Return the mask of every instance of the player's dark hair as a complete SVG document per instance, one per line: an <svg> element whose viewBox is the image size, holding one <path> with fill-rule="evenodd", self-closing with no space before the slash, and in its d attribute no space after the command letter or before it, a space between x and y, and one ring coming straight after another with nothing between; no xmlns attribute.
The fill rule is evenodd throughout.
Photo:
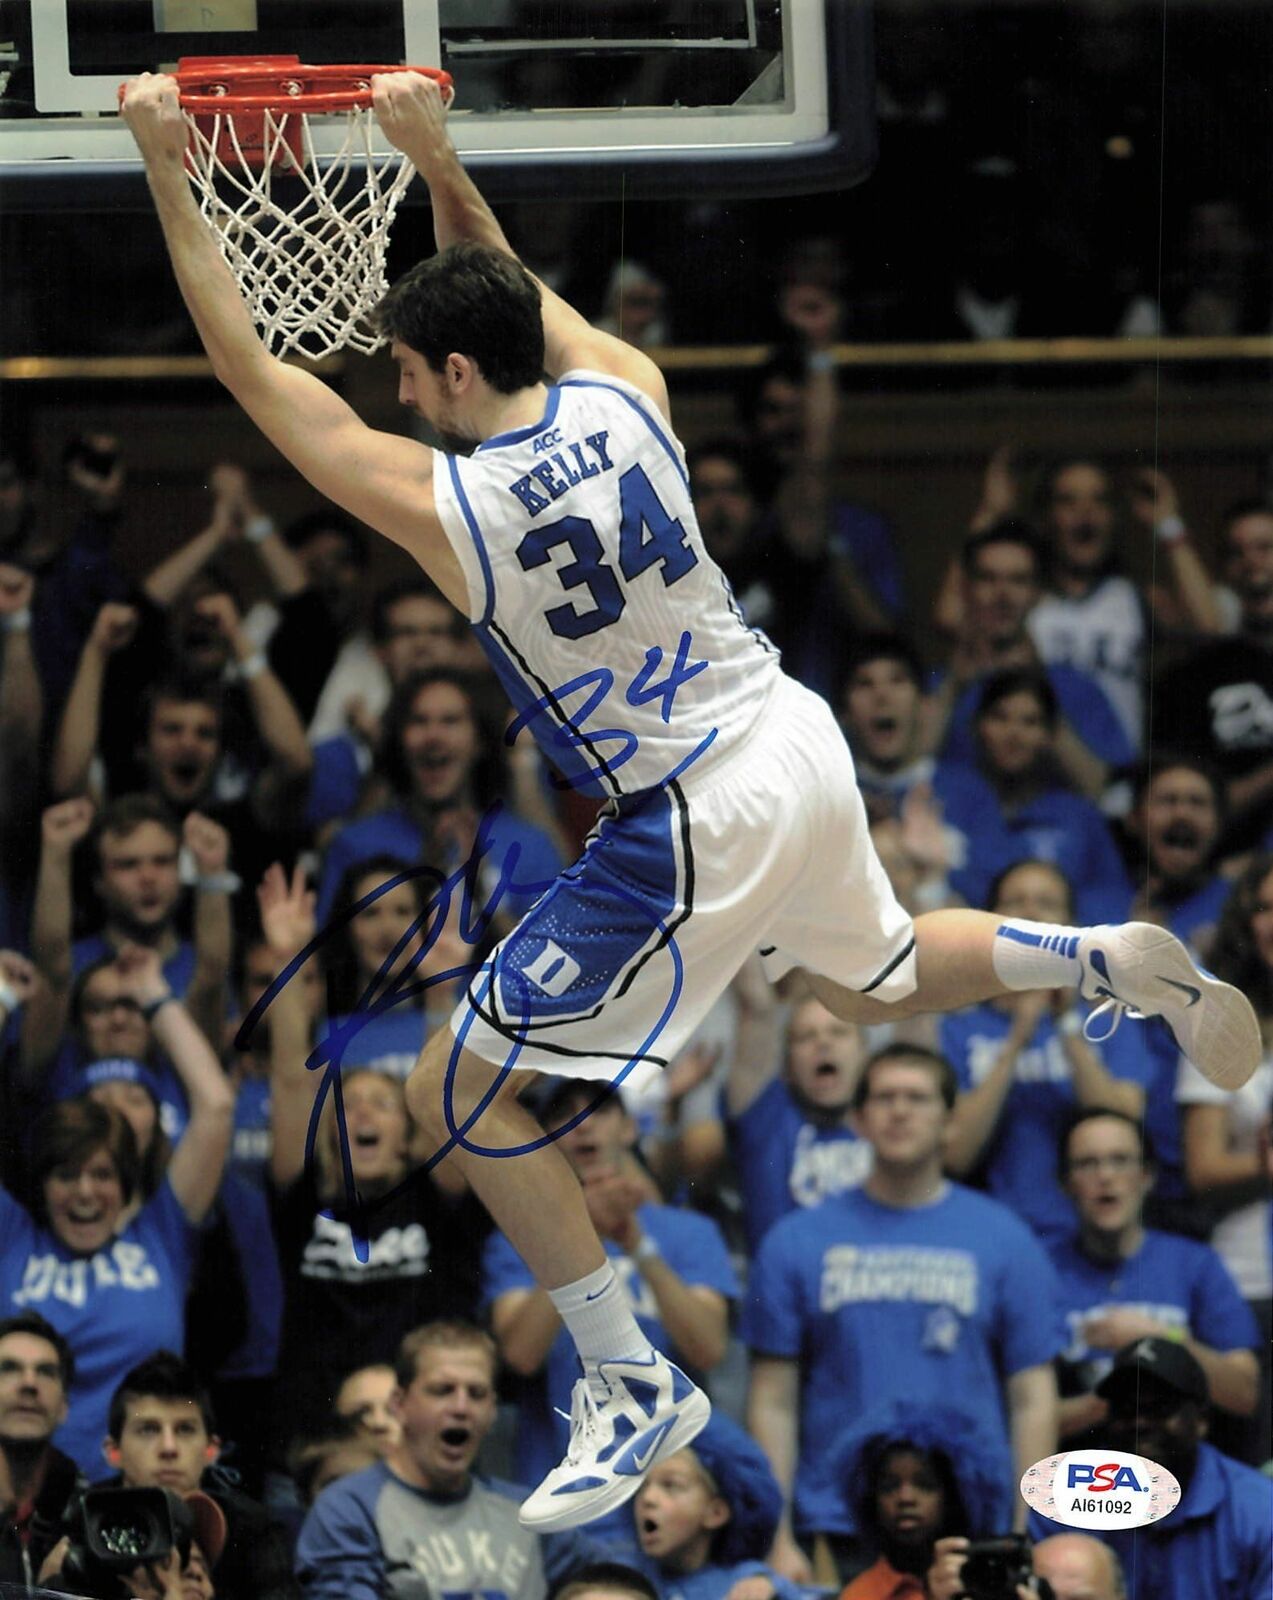
<svg viewBox="0 0 1273 1600"><path fill-rule="evenodd" d="M978 722L1003 701L1018 694L1029 694L1034 698L1042 713L1049 731L1055 731L1059 717L1059 701L1045 671L1036 667L1014 667L996 671L986 680L978 698L974 720Z"/></svg>
<svg viewBox="0 0 1273 1600"><path fill-rule="evenodd" d="M918 651L908 638L896 631L881 631L867 634L855 640L845 656L834 703L839 703L849 688L856 673L866 666L882 659L900 665L918 690L922 691L924 682L924 665Z"/></svg>
<svg viewBox="0 0 1273 1600"><path fill-rule="evenodd" d="M486 382L499 393L512 394L538 383L543 375L545 352L541 296L537 282L515 257L489 246L468 241L455 244L412 268L389 289L372 314L380 332L419 353L434 372L442 373L449 353L460 353L474 361Z"/></svg>
<svg viewBox="0 0 1273 1600"><path fill-rule="evenodd" d="M1255 853L1237 879L1221 911L1209 958L1209 965L1216 975L1242 990L1251 1001L1264 1027L1266 1038L1273 1023L1273 969L1260 953L1252 931L1254 919L1260 905L1262 884L1273 872L1273 851L1264 850Z"/></svg>
<svg viewBox="0 0 1273 1600"><path fill-rule="evenodd" d="M385 644L390 637L390 613L398 603L411 599L424 599L442 605L455 618L454 609L434 583L424 577L404 583L394 582L383 586L372 596L370 616L370 630L374 643Z"/></svg>
<svg viewBox="0 0 1273 1600"><path fill-rule="evenodd" d="M984 550L996 545L1009 544L1026 550L1031 557L1036 581L1042 582L1046 571L1044 547L1033 525L1019 518L1001 518L989 527L967 539L962 547L960 558L963 571L969 577L976 576L978 559Z"/></svg>
<svg viewBox="0 0 1273 1600"><path fill-rule="evenodd" d="M108 1435L118 1444L126 1424L128 1405L139 1400L188 1401L196 1404L207 1433L211 1436L216 1434L215 1418L209 1394L192 1366L173 1352L161 1349L132 1368L116 1388L111 1398L108 1417Z"/></svg>
<svg viewBox="0 0 1273 1600"><path fill-rule="evenodd" d="M54 1349L58 1360L59 1378L65 1394L74 1382L75 1365L73 1352L69 1343L59 1331L40 1314L32 1310L27 1310L0 1320L0 1340L14 1334L24 1334L44 1341Z"/></svg>
<svg viewBox="0 0 1273 1600"><path fill-rule="evenodd" d="M1071 918L1074 913L1074 900L1073 887L1063 870L1054 862L1029 857L1025 857L1011 863L999 871L992 879L986 894L985 904L988 909L994 910L1004 885L1012 874L1023 868L1034 868L1048 871L1063 885L1066 898L1066 918Z"/></svg>
<svg viewBox="0 0 1273 1600"><path fill-rule="evenodd" d="M1111 1119L1124 1124L1132 1129L1136 1137L1142 1166L1146 1166L1152 1163L1143 1123L1137 1118L1123 1111L1111 1108L1085 1107L1074 1112L1066 1124L1058 1144L1058 1169L1063 1178L1069 1169L1069 1154L1072 1137L1076 1129L1087 1123L1101 1119Z"/></svg>
<svg viewBox="0 0 1273 1600"><path fill-rule="evenodd" d="M943 1103L947 1110L953 1109L958 1096L958 1079L952 1064L940 1053L921 1045L899 1042L883 1046L873 1053L864 1064L853 1094L852 1108L859 1111L865 1106L868 1097L872 1072L879 1066L885 1064L917 1065L928 1068L936 1079Z"/></svg>

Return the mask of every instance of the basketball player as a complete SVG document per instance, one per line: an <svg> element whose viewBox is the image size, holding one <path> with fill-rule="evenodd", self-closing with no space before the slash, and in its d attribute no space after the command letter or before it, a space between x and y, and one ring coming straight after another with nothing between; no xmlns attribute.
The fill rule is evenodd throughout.
<svg viewBox="0 0 1273 1600"><path fill-rule="evenodd" d="M1114 1014L1164 1015L1188 1055L1213 1079L1235 1087L1253 1071L1261 1050L1253 1012L1239 992L1197 971L1176 939L1150 925L1077 930L949 909L911 920L896 901L872 848L848 750L827 705L784 675L772 646L745 625L698 532L663 377L647 355L596 329L522 267L452 149L438 87L406 72L373 79L375 110L386 136L412 160L430 188L439 254L415 267L388 292L379 316L399 369L399 398L449 442L445 452L369 428L318 378L269 356L189 192L181 161L187 138L172 78L144 75L129 86L123 111L139 145L178 281L217 376L274 444L321 493L405 548L471 622L525 720L566 775L605 799L583 855L552 884L472 983L451 1024L427 1045L407 1085L412 1115L443 1144L448 1112L469 1143L516 1157L500 1160L457 1143L450 1153L565 1320L581 1356L567 1457L523 1503L522 1522L544 1531L588 1521L630 1498L650 1467L686 1446L709 1416L707 1397L642 1338L565 1160L514 1097L518 1071L492 1089L501 1065L612 1080L630 1062L647 1077L673 1057L750 951L759 947L772 979L799 965L829 1008L858 1023L963 1006L1014 990L1075 986Z"/></svg>

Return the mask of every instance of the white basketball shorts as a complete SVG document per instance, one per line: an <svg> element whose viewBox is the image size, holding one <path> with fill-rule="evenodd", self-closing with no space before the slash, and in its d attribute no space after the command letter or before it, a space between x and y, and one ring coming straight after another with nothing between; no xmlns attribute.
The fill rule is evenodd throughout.
<svg viewBox="0 0 1273 1600"><path fill-rule="evenodd" d="M759 949L771 980L800 965L885 1002L911 994L916 984L913 923L897 900L874 850L847 745L825 701L785 676L771 694L759 725L743 746L697 777L693 767L665 786L608 804L577 862L563 871L477 973L450 1022L459 1043L496 1065L639 1086L677 1054L751 951Z"/></svg>

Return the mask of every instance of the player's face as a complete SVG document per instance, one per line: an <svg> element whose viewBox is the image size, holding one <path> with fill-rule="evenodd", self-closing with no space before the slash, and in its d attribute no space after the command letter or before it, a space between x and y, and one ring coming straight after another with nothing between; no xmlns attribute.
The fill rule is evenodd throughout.
<svg viewBox="0 0 1273 1600"><path fill-rule="evenodd" d="M903 764L911 754L918 726L921 692L902 663L883 658L862 665L854 672L845 692L844 705L845 728L854 750L873 765L888 768Z"/></svg>
<svg viewBox="0 0 1273 1600"><path fill-rule="evenodd" d="M653 1468L643 1482L633 1505L638 1539L643 1556L678 1571L692 1551L710 1540L711 1533L729 1518L725 1503L716 1493L691 1450L681 1451Z"/></svg>
<svg viewBox="0 0 1273 1600"><path fill-rule="evenodd" d="M381 1188L400 1179L404 1169L410 1132L410 1126L401 1085L374 1071L354 1071L343 1081L343 1099L353 1175L358 1185L369 1190L373 1186Z"/></svg>
<svg viewBox="0 0 1273 1600"><path fill-rule="evenodd" d="M445 375L433 371L420 353L396 340L391 344L391 354L399 369L398 402L426 421L442 441L444 447L454 453L465 451L479 441L473 430L464 423L448 388Z"/></svg>
<svg viewBox="0 0 1273 1600"><path fill-rule="evenodd" d="M1219 835L1219 816L1212 786L1202 774L1183 768L1169 768L1156 774L1147 786L1141 808L1141 825L1151 868L1167 879L1188 878L1204 868Z"/></svg>
<svg viewBox="0 0 1273 1600"><path fill-rule="evenodd" d="M1009 542L986 545L976 556L973 570L966 579L966 600L969 630L993 644L1010 641L1018 635L1039 594L1038 579L1033 556L1028 548Z"/></svg>
<svg viewBox="0 0 1273 1600"><path fill-rule="evenodd" d="M993 909L999 914L1035 921L1055 923L1068 923L1072 915L1071 899L1067 881L1057 869L1043 864L1030 863L1019 866L1009 871L1001 881Z"/></svg>
<svg viewBox="0 0 1273 1600"><path fill-rule="evenodd" d="M456 685L439 682L422 687L413 701L402 731L403 751L416 795L427 803L437 805L461 802L465 798L471 772L479 754L480 734L467 696Z"/></svg>
<svg viewBox="0 0 1273 1600"><path fill-rule="evenodd" d="M1088 463L1076 463L1064 468L1055 478L1048 510L1048 518L1060 563L1074 571L1085 571L1100 566L1107 558L1113 538L1115 517L1109 480L1103 469Z"/></svg>
<svg viewBox="0 0 1273 1600"><path fill-rule="evenodd" d="M101 1149L91 1154L82 1164L69 1164L55 1168L44 1178L43 1197L50 1228L61 1243L75 1255L90 1256L102 1248L114 1237L125 1203L124 1188L110 1151Z"/></svg>
<svg viewBox="0 0 1273 1600"><path fill-rule="evenodd" d="M876 1490L876 1508L879 1524L894 1545L921 1547L932 1542L940 1531L945 1516L944 1495L939 1479L921 1454L907 1450L896 1450L887 1455L880 1469Z"/></svg>
<svg viewBox="0 0 1273 1600"><path fill-rule="evenodd" d="M740 469L732 459L719 456L705 456L695 464L692 486L692 496L699 526L709 553L717 561L727 563L744 553L755 524L757 509L755 499Z"/></svg>
<svg viewBox="0 0 1273 1600"><path fill-rule="evenodd" d="M349 924L349 932L358 965L360 981L367 983L379 975L388 976L400 973L418 946L418 937L407 939L395 961L390 959L410 927L420 921L420 912L416 895L411 885L404 882L382 893L355 916ZM379 871L355 880L353 891L355 903L377 890L385 880Z"/></svg>
<svg viewBox="0 0 1273 1600"><path fill-rule="evenodd" d="M1003 696L977 718L977 733L990 771L995 777L1018 778L1031 772L1050 743L1051 732L1043 709L1035 695L1027 691Z"/></svg>
<svg viewBox="0 0 1273 1600"><path fill-rule="evenodd" d="M792 1012L787 1041L787 1070L789 1081L798 1098L810 1107L825 1111L844 1111L850 1104L864 1054L861 1032L854 1024L839 1019L817 1000L805 1000Z"/></svg>
<svg viewBox="0 0 1273 1600"><path fill-rule="evenodd" d="M380 654L391 683L396 686L414 672L455 663L457 652L452 610L443 602L424 596L412 595L403 597L386 610L387 638L380 648Z"/></svg>
<svg viewBox="0 0 1273 1600"><path fill-rule="evenodd" d="M355 1423L361 1435L382 1455L387 1454L401 1439L401 1423L389 1404L397 1386L393 1369L387 1366L377 1365L361 1369L349 1375L340 1386L335 1403L336 1414Z"/></svg>
<svg viewBox="0 0 1273 1600"><path fill-rule="evenodd" d="M13 1332L0 1339L0 1444L33 1445L47 1440L66 1416L67 1404L57 1350L44 1339L31 1333Z"/></svg>
<svg viewBox="0 0 1273 1600"><path fill-rule="evenodd" d="M900 1060L878 1063L871 1072L869 1090L857 1116L861 1132L873 1147L877 1163L903 1168L923 1166L939 1156L948 1115L934 1072L925 1066Z"/></svg>
<svg viewBox="0 0 1273 1600"><path fill-rule="evenodd" d="M1118 1118L1095 1118L1081 1123L1071 1134L1067 1148L1066 1184L1082 1224L1104 1235L1117 1236L1138 1222L1143 1201L1151 1180L1143 1164L1135 1130Z"/></svg>
<svg viewBox="0 0 1273 1600"><path fill-rule="evenodd" d="M198 1404L192 1399L144 1397L129 1400L118 1444L118 1468L127 1487L162 1487L183 1495L198 1487L203 1470L217 1454L216 1442L209 1435Z"/></svg>
<svg viewBox="0 0 1273 1600"><path fill-rule="evenodd" d="M419 1351L416 1376L408 1388L395 1393L394 1406L402 1425L403 1447L424 1480L434 1491L455 1492L463 1489L477 1452L494 1419L496 1406L493 1371L489 1357L482 1349L437 1347Z"/></svg>
<svg viewBox="0 0 1273 1600"><path fill-rule="evenodd" d="M103 834L99 843L99 866L97 889L112 920L137 928L143 934L156 932L173 913L180 891L178 872L178 847L176 838L159 823L146 820L126 834Z"/></svg>
<svg viewBox="0 0 1273 1600"><path fill-rule="evenodd" d="M95 1102L118 1110L127 1120L133 1131L139 1154L145 1156L153 1143L158 1123L158 1111L152 1096L142 1084L123 1080L117 1080L94 1085L89 1091L89 1098Z"/></svg>
<svg viewBox="0 0 1273 1600"><path fill-rule="evenodd" d="M1226 551L1225 572L1228 579L1238 593L1248 614L1264 616L1273 615L1273 512L1258 511L1239 518L1228 529L1225 544Z"/></svg>
<svg viewBox="0 0 1273 1600"><path fill-rule="evenodd" d="M219 720L213 707L197 702L159 701L152 711L144 754L150 772L163 797L179 810L190 807L209 787L221 750Z"/></svg>
<svg viewBox="0 0 1273 1600"><path fill-rule="evenodd" d="M1273 872L1269 872L1261 881L1257 889L1251 924L1251 933L1257 956L1273 971Z"/></svg>
<svg viewBox="0 0 1273 1600"><path fill-rule="evenodd" d="M79 1006L79 1014L85 1043L93 1059L105 1059L113 1056L142 1059L147 1052L150 1042L150 1029L142 1015L139 1002L126 989L125 981L112 965L106 965L94 972L84 983Z"/></svg>

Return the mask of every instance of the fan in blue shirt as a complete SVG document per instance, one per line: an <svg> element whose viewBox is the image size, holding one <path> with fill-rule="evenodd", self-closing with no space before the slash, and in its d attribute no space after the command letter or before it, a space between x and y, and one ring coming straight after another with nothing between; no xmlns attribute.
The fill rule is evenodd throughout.
<svg viewBox="0 0 1273 1600"><path fill-rule="evenodd" d="M937 687L939 709L945 711L944 740L939 751L943 758L970 766L976 757L973 729L981 679L993 670L1038 665L1038 654L1027 628L1027 618L1042 596L1044 554L1034 530L1020 521L1004 518L968 540L962 551L956 642L947 676ZM1118 714L1095 678L1074 667L1055 662L1043 668L1067 728L1082 747L1065 753L1066 768L1088 794L1097 792L1108 771L1130 765L1135 754Z"/></svg>
<svg viewBox="0 0 1273 1600"><path fill-rule="evenodd" d="M1078 1107L1112 1107L1137 1118L1144 1110L1148 1088L1161 1069L1139 1032L1124 1031L1093 1044L1082 1033L1087 1013L1073 991L1015 993L941 1018L939 1030L940 1047L954 1067L960 1086L946 1157L947 1171L962 1179L976 1174L988 1192L1012 1208L1047 1244L1073 1232L1073 1211L1057 1177L1057 1149L1064 1130ZM992 890L991 907L1002 915L1066 918L1071 910L1068 883L1054 866L1027 860L1005 871Z"/></svg>
<svg viewBox="0 0 1273 1600"><path fill-rule="evenodd" d="M975 762L964 767L943 761L934 779L934 791L942 806L943 821L968 839L967 862L951 875L952 887L973 905L985 904L991 877L1009 863L1026 858L1053 862L1069 881L1080 922L1107 923L1125 910L1128 891L1125 870L1106 821L1094 803L1070 789L1057 759L1056 742L1060 713L1057 695L1041 669L1015 668L995 673L982 685L975 718Z"/></svg>
<svg viewBox="0 0 1273 1600"><path fill-rule="evenodd" d="M836 1017L812 995L796 1002L790 1011L785 1042L785 1069L773 990L765 984L736 986L740 1010L738 1038L724 1094L749 1254L753 1255L770 1227L781 1217L859 1184L871 1167L871 1150L851 1124L851 1101L865 1051L861 1029Z"/></svg>
<svg viewBox="0 0 1273 1600"><path fill-rule="evenodd" d="M494 892L506 863L516 887L505 892L503 910L516 919L565 865L550 837L499 802L502 748L498 731L484 726L477 697L467 676L452 669L437 668L408 677L396 690L385 717L381 769L394 803L339 830L327 849L319 888L317 913L320 925L329 921L341 878L352 866L376 855L391 855L450 875L470 859L481 842L487 847L477 866L479 902Z"/></svg>
<svg viewBox="0 0 1273 1600"><path fill-rule="evenodd" d="M799 1600L806 1590L764 1565L782 1510L782 1495L762 1450L735 1424L717 1412L692 1445L659 1463L644 1481L632 1504L637 1539L645 1565L662 1600L725 1600L741 1579L759 1578L769 1586L768 1600Z"/></svg>
<svg viewBox="0 0 1273 1600"><path fill-rule="evenodd" d="M1055 1383L1051 1363L1061 1344L1052 1271L1038 1242L1004 1207L942 1178L942 1147L956 1091L953 1070L940 1056L918 1047L895 1045L878 1052L865 1065L855 1096L859 1125L874 1152L874 1166L863 1186L782 1219L768 1232L755 1262L745 1309L744 1333L753 1354L748 1410L749 1427L783 1477L785 1463L794 1462L792 1527L798 1536L853 1533L852 1511L830 1468L845 1424L863 1410L899 1397L936 1405L957 1393L982 1416L988 1437L999 1454L997 1475L1005 1487L1001 1511L1005 1528L1013 1511L1007 1489L1014 1475L1055 1446Z"/></svg>
<svg viewBox="0 0 1273 1600"><path fill-rule="evenodd" d="M1266 1476L1221 1454L1205 1441L1207 1381L1201 1367L1187 1349L1169 1339L1142 1337L1119 1351L1098 1392L1110 1411L1095 1433L1095 1446L1144 1456L1172 1472L1183 1490L1180 1503L1166 1517L1146 1527L1097 1534L1120 1557L1131 1600L1263 1600L1273 1591L1273 1483ZM1060 1525L1033 1511L1029 1518L1029 1534L1035 1540L1064 1531Z"/></svg>
<svg viewBox="0 0 1273 1600"><path fill-rule="evenodd" d="M1204 1373L1210 1404L1244 1415L1254 1412L1258 1397L1260 1336L1254 1317L1217 1253L1208 1245L1142 1227L1139 1212L1153 1180L1139 1123L1118 1113L1089 1108L1074 1120L1061 1147L1065 1183L1077 1217L1078 1234L1052 1249L1069 1339L1060 1359L1061 1433L1075 1448L1083 1441L1075 1436L1105 1419L1105 1404L1094 1391L1111 1368L1114 1351L1142 1338L1175 1340L1194 1357Z"/></svg>

